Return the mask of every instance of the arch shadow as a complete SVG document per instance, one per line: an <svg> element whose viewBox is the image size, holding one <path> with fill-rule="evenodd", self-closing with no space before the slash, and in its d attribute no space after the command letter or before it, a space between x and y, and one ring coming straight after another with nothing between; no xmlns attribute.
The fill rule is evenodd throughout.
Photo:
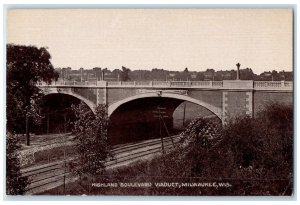
<svg viewBox="0 0 300 205"><path fill-rule="evenodd" d="M96 107L95 103L90 100L75 93L70 90L66 91L67 90L59 90L59 88L51 88L49 89L43 90L43 91L45 95L46 96L52 94L60 94L72 96L80 100L86 104L92 111L94 113L95 113L95 109Z"/></svg>
<svg viewBox="0 0 300 205"><path fill-rule="evenodd" d="M166 93L162 92L159 96L157 93L158 92L148 92L150 93L145 93L137 95L132 96L113 103L108 108L108 116L111 116L116 109L117 111L117 108L126 103L137 99L145 98L149 98L153 97L160 98L160 97L165 98L171 98L190 102L204 107L209 110L213 113L221 120L222 120L222 114L221 109L209 104L197 99L189 97L190 96L177 94L171 93Z"/></svg>

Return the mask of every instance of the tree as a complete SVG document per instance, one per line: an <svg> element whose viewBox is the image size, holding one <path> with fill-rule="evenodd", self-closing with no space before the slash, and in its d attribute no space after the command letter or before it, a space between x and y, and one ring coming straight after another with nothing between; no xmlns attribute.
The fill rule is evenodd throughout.
<svg viewBox="0 0 300 205"><path fill-rule="evenodd" d="M196 119L189 124L186 129L181 135L178 148L164 158L160 160L158 170L157 175L180 178L191 177L196 180L198 178L202 180L228 182L233 185L225 189L205 189L201 190L201 195L293 195L293 113L292 106L273 103L265 106L265 109L257 113L254 118L247 116L242 116L236 119L229 121L226 125L222 127L219 120L212 118Z"/></svg>
<svg viewBox="0 0 300 205"><path fill-rule="evenodd" d="M130 69L123 66L122 67L121 80L124 81L129 81L130 79L129 75Z"/></svg>
<svg viewBox="0 0 300 205"><path fill-rule="evenodd" d="M198 81L203 81L205 77L204 76L203 72L198 72L196 79Z"/></svg>
<svg viewBox="0 0 300 205"><path fill-rule="evenodd" d="M20 163L17 155L17 151L20 147L18 138L15 134L7 133L6 136L6 193L9 195L22 195L25 193L28 182L28 178L27 177L23 177L21 176L20 167Z"/></svg>
<svg viewBox="0 0 300 205"><path fill-rule="evenodd" d="M271 77L272 81L277 81L281 80L279 75L277 71L273 70L271 73Z"/></svg>
<svg viewBox="0 0 300 205"><path fill-rule="evenodd" d="M119 69L114 69L112 72L114 76L115 76L118 81L120 81L120 77L122 76L122 71Z"/></svg>
<svg viewBox="0 0 300 205"><path fill-rule="evenodd" d="M240 71L240 75L242 76L240 76L242 80L253 80L254 78L254 74L251 68L244 68L246 69L241 69Z"/></svg>
<svg viewBox="0 0 300 205"><path fill-rule="evenodd" d="M78 104L80 105L74 106L73 104L72 109L74 110L76 118L74 125L73 133L77 136L75 138L76 144L76 148L79 154L79 163L77 167L76 173L80 176L85 175L83 174L93 175L104 172L104 163L106 159L110 156L110 148L108 144L108 136L107 132L108 126L108 120L109 120L106 107L105 105L101 105L97 106L95 110L95 114L83 103Z"/></svg>
<svg viewBox="0 0 300 205"><path fill-rule="evenodd" d="M231 150L235 164L235 170L231 172L238 178L248 178L250 181L245 181L241 180L241 187L245 187L246 183L248 188L244 190L246 195L255 193L264 194L270 193L276 195L290 195L292 192L292 178L293 128L293 111L291 106L287 105L274 104L268 104L255 118L243 117L230 122L225 129L224 134L224 138L221 144L222 148L226 146L228 150Z"/></svg>
<svg viewBox="0 0 300 205"><path fill-rule="evenodd" d="M102 80L101 77L102 79L102 69L99 67L95 67L92 69L95 77L97 81Z"/></svg>
<svg viewBox="0 0 300 205"><path fill-rule="evenodd" d="M30 145L29 130L30 132L30 124L38 123L40 121L41 117L39 113L39 106L43 95L40 89L36 86L37 82L43 81L50 84L52 80L57 80L58 74L54 69L50 61L51 57L46 48L38 48L34 46L27 46L8 44L7 47L7 129L9 132L26 133L27 137L27 145Z"/></svg>
<svg viewBox="0 0 300 205"><path fill-rule="evenodd" d="M182 78L184 81L188 81L190 76L189 77L189 72L187 66L182 73Z"/></svg>
<svg viewBox="0 0 300 205"><path fill-rule="evenodd" d="M70 80L69 74L71 70L71 68L69 67L64 67L62 68L61 69L61 74L60 78L62 78L64 80Z"/></svg>

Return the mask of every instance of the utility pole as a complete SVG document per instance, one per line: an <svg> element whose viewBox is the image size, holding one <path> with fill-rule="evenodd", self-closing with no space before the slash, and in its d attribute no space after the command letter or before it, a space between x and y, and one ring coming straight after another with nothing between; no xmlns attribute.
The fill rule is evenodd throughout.
<svg viewBox="0 0 300 205"><path fill-rule="evenodd" d="M175 147L175 145L173 139L170 134L163 118L164 117L168 117L166 116L160 116L161 121L162 121L168 136L171 140L173 147Z"/></svg>
<svg viewBox="0 0 300 205"><path fill-rule="evenodd" d="M64 113L64 133L67 133L66 128L66 113Z"/></svg>
<svg viewBox="0 0 300 205"><path fill-rule="evenodd" d="M49 110L47 107L47 134L49 134L49 127L50 123L49 114Z"/></svg>
<svg viewBox="0 0 300 205"><path fill-rule="evenodd" d="M158 106L157 109L158 110L153 111L155 119L156 118L158 118L159 122L159 129L161 141L162 146L162 150L163 154L165 154L164 143L163 141L162 128L161 124L163 124L169 138L170 138L173 145L175 148L175 145L173 139L170 134L164 120L164 118L168 118L168 116L166 114L166 108Z"/></svg>
<svg viewBox="0 0 300 205"><path fill-rule="evenodd" d="M30 146L30 140L29 125L29 118L27 114L26 115L26 120L25 118L26 122L26 132L27 142L27 146Z"/></svg>
<svg viewBox="0 0 300 205"><path fill-rule="evenodd" d="M159 125L160 135L162 147L162 151L164 155L165 154L164 145L162 133L161 126L161 121L159 117Z"/></svg>
<svg viewBox="0 0 300 205"><path fill-rule="evenodd" d="M182 123L183 127L183 129L185 125L185 121L186 107L186 102L184 102L183 116L183 125Z"/></svg>
<svg viewBox="0 0 300 205"><path fill-rule="evenodd" d="M163 139L162 131L161 120L161 114L166 112L162 110L165 110L165 108L159 107L158 105L157 110L153 111L155 119L156 118L158 118L159 122L159 131L161 140L162 148L162 153L165 154L164 144Z"/></svg>
<svg viewBox="0 0 300 205"><path fill-rule="evenodd" d="M64 166L63 164L64 168L63 166L64 172L63 182L64 186L64 195L66 195L66 175L68 170L67 169L67 159L66 146L64 146ZM65 137L64 142L65 144L67 141L68 140L66 136L63 137ZM81 180L81 174L80 176L80 182Z"/></svg>
<svg viewBox="0 0 300 205"><path fill-rule="evenodd" d="M64 175L63 179L64 189L64 196L66 193L66 151L64 147Z"/></svg>

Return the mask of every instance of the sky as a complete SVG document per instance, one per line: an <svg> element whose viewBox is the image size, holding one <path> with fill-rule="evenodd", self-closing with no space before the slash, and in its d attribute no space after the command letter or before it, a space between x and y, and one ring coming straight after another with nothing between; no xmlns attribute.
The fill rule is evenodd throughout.
<svg viewBox="0 0 300 205"><path fill-rule="evenodd" d="M241 63L241 68L251 68L257 74L267 70L288 71L293 70L293 15L291 9L84 9L12 9L7 11L6 43L26 45L34 45L38 47L47 47L52 57L51 61L54 67L70 67L74 69L99 67L113 69L120 69L124 65L132 70L141 69L150 70L154 68L181 71L186 67L191 71L203 71L210 67L216 70L227 70L236 69L237 62Z"/></svg>

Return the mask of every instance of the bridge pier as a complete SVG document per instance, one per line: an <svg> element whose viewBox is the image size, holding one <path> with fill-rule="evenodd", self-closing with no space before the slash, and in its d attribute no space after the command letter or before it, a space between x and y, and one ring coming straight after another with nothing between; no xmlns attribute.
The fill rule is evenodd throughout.
<svg viewBox="0 0 300 205"><path fill-rule="evenodd" d="M253 117L253 89L252 91L246 92L246 114L250 116L251 117Z"/></svg>
<svg viewBox="0 0 300 205"><path fill-rule="evenodd" d="M106 104L106 105L108 104L107 99L107 93L108 95L107 88L107 82L105 81L97 81L96 83L97 87L95 89L97 90L96 105L102 104Z"/></svg>
<svg viewBox="0 0 300 205"><path fill-rule="evenodd" d="M222 124L225 124L226 122L227 113L228 111L227 112L228 102L228 92L224 91L222 93L222 117L221 121L222 119Z"/></svg>
<svg viewBox="0 0 300 205"><path fill-rule="evenodd" d="M223 91L222 96L222 123L225 124L231 119L234 118L241 116L247 115L251 117L253 117L253 81L251 80L224 80L223 83L223 87L227 89Z"/></svg>
<svg viewBox="0 0 300 205"><path fill-rule="evenodd" d="M236 117L248 115L248 116L253 117L253 92L251 91L223 91L222 108L222 123L225 124L231 119Z"/></svg>

